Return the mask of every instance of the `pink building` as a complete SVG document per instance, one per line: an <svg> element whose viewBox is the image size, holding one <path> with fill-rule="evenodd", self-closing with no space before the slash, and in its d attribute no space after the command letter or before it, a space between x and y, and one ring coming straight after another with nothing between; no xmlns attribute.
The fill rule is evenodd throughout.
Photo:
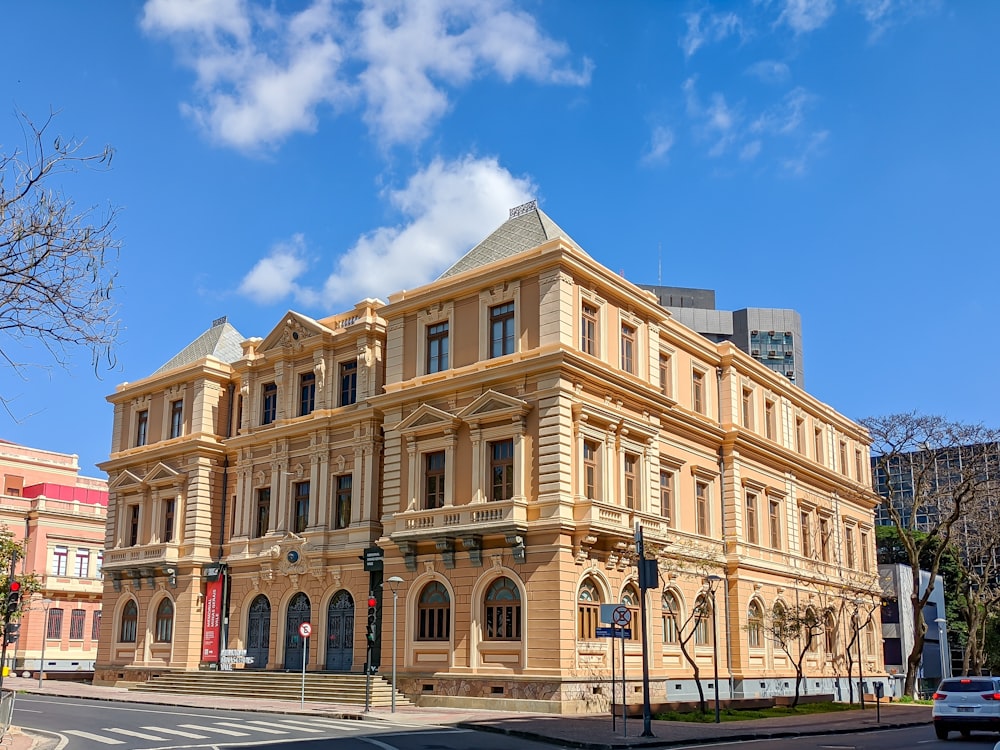
<svg viewBox="0 0 1000 750"><path fill-rule="evenodd" d="M101 615L102 573L108 493L106 480L79 476L78 456L25 447L0 439L0 471L3 493L0 497L0 521L18 540L25 540L25 558L17 562L17 573L35 573L42 583L42 590L25 603L19 638L7 646L6 663L13 671L37 673L42 662L47 673L91 672L96 654Z"/></svg>

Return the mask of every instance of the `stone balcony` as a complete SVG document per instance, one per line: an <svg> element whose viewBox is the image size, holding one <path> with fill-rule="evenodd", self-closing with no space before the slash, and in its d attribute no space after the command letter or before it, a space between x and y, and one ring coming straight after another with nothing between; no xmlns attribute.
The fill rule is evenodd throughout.
<svg viewBox="0 0 1000 750"><path fill-rule="evenodd" d="M105 572L143 567L143 568L176 563L179 556L179 545L174 543L160 543L106 550L103 567Z"/></svg>
<svg viewBox="0 0 1000 750"><path fill-rule="evenodd" d="M459 536L467 534L504 534L524 531L527 527L527 503L523 498L504 501L471 503L424 510L412 510L396 513L386 524L386 531L394 542L411 542L436 539L445 536Z"/></svg>

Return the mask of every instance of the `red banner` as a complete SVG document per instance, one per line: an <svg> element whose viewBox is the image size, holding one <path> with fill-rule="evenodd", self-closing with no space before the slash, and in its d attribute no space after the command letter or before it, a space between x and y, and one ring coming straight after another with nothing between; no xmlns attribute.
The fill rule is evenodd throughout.
<svg viewBox="0 0 1000 750"><path fill-rule="evenodd" d="M219 576L216 580L207 582L204 609L202 656L202 662L218 662L221 632L221 616L223 585L223 576Z"/></svg>

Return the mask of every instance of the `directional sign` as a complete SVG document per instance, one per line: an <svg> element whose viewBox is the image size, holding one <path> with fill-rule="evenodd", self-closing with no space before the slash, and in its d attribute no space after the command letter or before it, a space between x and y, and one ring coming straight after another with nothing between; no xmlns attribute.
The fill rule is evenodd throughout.
<svg viewBox="0 0 1000 750"><path fill-rule="evenodd" d="M307 638L311 635L311 624L308 622L302 622L299 627L299 632L302 637Z"/></svg>
<svg viewBox="0 0 1000 750"><path fill-rule="evenodd" d="M595 633L596 637L601 638L618 638L631 639L632 633L631 629L626 628L606 627L597 627Z"/></svg>
<svg viewBox="0 0 1000 750"><path fill-rule="evenodd" d="M624 606L617 606L613 612L612 622L616 625L623 626L629 624L631 620L631 611Z"/></svg>
<svg viewBox="0 0 1000 750"><path fill-rule="evenodd" d="M364 566L364 570L367 572L382 571L384 564L384 550L376 545L374 545L365 549L363 558Z"/></svg>

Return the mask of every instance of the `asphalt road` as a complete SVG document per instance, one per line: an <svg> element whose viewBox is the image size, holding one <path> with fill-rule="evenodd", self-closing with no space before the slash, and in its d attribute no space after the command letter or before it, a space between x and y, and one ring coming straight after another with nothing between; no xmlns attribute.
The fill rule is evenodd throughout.
<svg viewBox="0 0 1000 750"><path fill-rule="evenodd" d="M512 738L449 727L437 727L376 720L337 719L309 716L192 708L77 699L26 694L17 696L12 723L28 730L39 730L52 735L54 741L47 746L76 750L177 750L181 748L204 748L293 747L297 750L318 750L322 748L378 750L426 750L433 747L442 750L504 750L511 747ZM517 746L526 750L552 750L553 746L516 740Z"/></svg>
<svg viewBox="0 0 1000 750"><path fill-rule="evenodd" d="M956 733L952 733L948 741L937 740L932 725L852 734L840 734L780 739L771 739L749 742L705 744L687 746L687 750L726 747L745 747L749 750L958 750L993 750L994 746L1000 739L1000 735L987 733L975 733L966 741Z"/></svg>

